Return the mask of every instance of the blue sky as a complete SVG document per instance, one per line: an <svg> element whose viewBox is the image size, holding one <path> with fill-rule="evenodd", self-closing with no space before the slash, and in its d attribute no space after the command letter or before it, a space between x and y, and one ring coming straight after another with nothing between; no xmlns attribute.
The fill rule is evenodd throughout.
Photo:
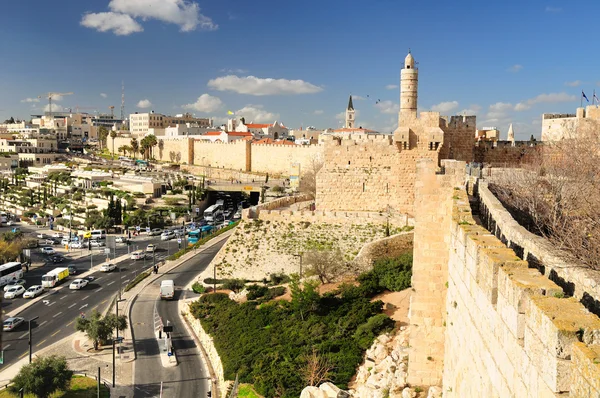
<svg viewBox="0 0 600 398"><path fill-rule="evenodd" d="M541 114L552 112L574 113L583 88L591 102L593 89L600 91L597 54L594 45L600 11L600 2L484 1L417 1L383 0L357 1L206 0L198 2L183 0L23 0L4 3L0 27L0 50L4 56L0 66L0 120L13 116L23 118L42 111L47 102L36 97L45 92L75 92L56 103L62 108L90 107L106 113L111 104L120 109L121 81L125 81L126 113L151 110L167 114L189 112L223 121L229 110L256 122L283 121L288 127L338 127L350 93L356 96L357 124L384 132L394 130L397 120L399 69L409 47L419 64L419 110L440 110L445 116L465 112L478 115L478 126L498 126L504 139L509 122L514 123L518 140L540 135Z"/></svg>

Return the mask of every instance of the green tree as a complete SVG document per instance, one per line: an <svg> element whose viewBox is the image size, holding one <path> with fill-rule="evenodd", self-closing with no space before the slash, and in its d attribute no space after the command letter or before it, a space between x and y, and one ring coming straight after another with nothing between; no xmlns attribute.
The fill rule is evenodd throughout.
<svg viewBox="0 0 600 398"><path fill-rule="evenodd" d="M132 155L135 161L136 156L137 151L138 153L139 147L139 143L137 139L138 138L132 138L130 142L130 144Z"/></svg>
<svg viewBox="0 0 600 398"><path fill-rule="evenodd" d="M11 391L16 394L22 388L27 394L33 394L37 397L46 398L56 391L66 390L70 383L73 373L68 367L65 357L53 356L37 358L30 364L24 365L20 370L16 377L12 379Z"/></svg>
<svg viewBox="0 0 600 398"><path fill-rule="evenodd" d="M320 296L318 292L318 281L306 281L302 284L300 283L300 279L298 275L294 273L290 282L291 300L290 304L293 311L304 321L306 316L311 313L315 313L319 307Z"/></svg>
<svg viewBox="0 0 600 398"><path fill-rule="evenodd" d="M307 268L307 276L317 276L322 284L326 283L330 283L337 277L343 273L345 266L343 255L339 249L335 250L311 250L303 254L303 261Z"/></svg>
<svg viewBox="0 0 600 398"><path fill-rule="evenodd" d="M105 126L101 126L99 129L98 134L101 148L105 147L106 145L106 141L109 133L107 128Z"/></svg>
<svg viewBox="0 0 600 398"><path fill-rule="evenodd" d="M112 336L113 331L117 328L120 332L127 328L127 320L125 316L121 314L118 319L115 314L110 314L104 317L95 309L90 316L84 318L80 317L76 318L75 329L79 331L85 332L88 337L93 343L94 349L98 350L99 346L107 342Z"/></svg>

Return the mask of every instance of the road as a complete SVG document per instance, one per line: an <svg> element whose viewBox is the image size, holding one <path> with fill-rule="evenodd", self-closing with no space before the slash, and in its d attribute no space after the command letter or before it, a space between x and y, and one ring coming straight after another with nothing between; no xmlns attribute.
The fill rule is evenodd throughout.
<svg viewBox="0 0 600 398"><path fill-rule="evenodd" d="M191 291L183 291L182 288L189 284L202 270L206 268L225 242L224 240L185 262L170 272L159 278L144 290L137 298L131 309L134 338L137 357L135 369L135 390L134 397L155 397L160 395L161 380L163 384L162 398L177 397L205 397L210 385L210 375L204 374L206 367L202 363L202 357L193 339L188 333L179 314L178 307L178 300L199 296ZM154 313L155 307L165 325L169 319L169 324L174 326L172 338L178 361L178 366L166 368L162 366L159 351L163 347L162 342L160 347L154 331ZM167 279L174 280L176 288L174 301L159 300L159 288L161 281Z"/></svg>
<svg viewBox="0 0 600 398"><path fill-rule="evenodd" d="M135 261L128 259L118 264L118 269L108 273L96 272L90 275L95 278L88 286L79 291L70 291L67 284L77 277L72 275L63 285L64 289L53 288L46 297L17 315L26 319L40 317L32 323L33 347L33 353L58 341L74 332L74 320L82 312L89 313L95 309L101 312L105 310L122 285L123 287L141 271L152 265L152 259L140 260ZM22 325L14 331L3 333L4 364L0 366L0 371L29 354L27 323ZM151 242L157 244L156 261L160 261L178 249L176 240L161 242L159 237L148 237L143 235L135 239L133 246L138 245L141 249ZM27 286L34 284L40 284L40 276L56 266L74 265L83 272L90 269L90 256L73 261L66 261L60 264L41 267L26 274ZM10 311L27 302L22 297L12 300L3 300L3 311ZM106 255L97 251L92 259L94 266L105 261ZM117 256L127 253L127 247L124 245L117 249Z"/></svg>

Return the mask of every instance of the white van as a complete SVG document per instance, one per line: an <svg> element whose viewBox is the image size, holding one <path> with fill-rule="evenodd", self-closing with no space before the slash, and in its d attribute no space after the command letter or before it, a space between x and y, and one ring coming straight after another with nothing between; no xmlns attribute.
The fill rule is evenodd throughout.
<svg viewBox="0 0 600 398"><path fill-rule="evenodd" d="M144 259L146 256L145 252L142 250L138 250L131 253L131 259L133 260L137 260Z"/></svg>
<svg viewBox="0 0 600 398"><path fill-rule="evenodd" d="M174 297L174 281L172 280L164 280L161 282L160 291L160 295L161 299L173 299Z"/></svg>
<svg viewBox="0 0 600 398"><path fill-rule="evenodd" d="M104 230L92 230L91 233L91 240L97 240L106 239L106 231Z"/></svg>

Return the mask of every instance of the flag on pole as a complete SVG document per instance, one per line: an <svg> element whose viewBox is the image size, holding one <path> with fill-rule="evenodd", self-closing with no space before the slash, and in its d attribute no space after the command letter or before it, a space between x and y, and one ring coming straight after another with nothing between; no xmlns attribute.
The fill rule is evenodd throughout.
<svg viewBox="0 0 600 398"><path fill-rule="evenodd" d="M227 112L228 115L232 115L235 113L229 110Z"/></svg>
<svg viewBox="0 0 600 398"><path fill-rule="evenodd" d="M589 100L585 94L583 90L582 91L582 97L583 99L584 97L589 104Z"/></svg>
<svg viewBox="0 0 600 398"><path fill-rule="evenodd" d="M595 99L597 105L599 102L600 104L600 100L597 96L595 92L595 91L594 89L593 98L593 102Z"/></svg>

